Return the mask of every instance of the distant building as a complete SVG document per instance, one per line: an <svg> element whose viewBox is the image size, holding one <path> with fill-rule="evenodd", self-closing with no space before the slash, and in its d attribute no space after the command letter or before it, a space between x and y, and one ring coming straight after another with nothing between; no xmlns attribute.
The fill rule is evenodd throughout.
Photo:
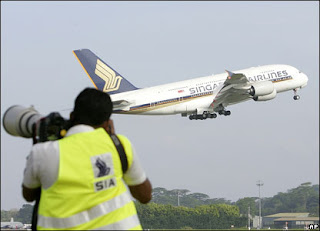
<svg viewBox="0 0 320 231"><path fill-rule="evenodd" d="M291 228L303 228L310 224L319 224L319 217L308 217L309 213L279 213L271 215L270 215L263 217L263 226L266 227L278 228L282 228L286 226L290 229Z"/></svg>
<svg viewBox="0 0 320 231"><path fill-rule="evenodd" d="M274 220L281 218L289 218L304 217L308 217L309 213L279 213L275 214L266 216L263 217L263 225L265 226L269 226L274 224Z"/></svg>
<svg viewBox="0 0 320 231"><path fill-rule="evenodd" d="M311 224L319 224L319 217L300 217L296 218L279 218L275 220L274 219L274 223L275 227L284 227L287 223L288 228L303 228L310 225Z"/></svg>

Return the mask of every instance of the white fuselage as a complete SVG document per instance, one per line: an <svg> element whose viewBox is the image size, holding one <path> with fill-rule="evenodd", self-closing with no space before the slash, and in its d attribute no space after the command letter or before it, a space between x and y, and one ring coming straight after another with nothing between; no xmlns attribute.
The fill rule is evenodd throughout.
<svg viewBox="0 0 320 231"><path fill-rule="evenodd" d="M117 101L124 100L129 102L128 107L114 108L114 113L136 114L153 115L165 115L182 113L183 114L191 114L195 112L200 108L208 108L212 102L214 97L213 93L216 88L225 81L228 76L227 72L220 74L203 77L182 81L131 91L111 95L112 101ZM272 81L275 89L277 93L304 87L307 83L308 79L306 75L294 67L287 65L278 65L268 65L256 67L235 71L233 73L241 73L245 75L250 83L268 81ZM223 103L224 107L250 99L249 97L244 99L237 97ZM214 111L215 107L210 109Z"/></svg>

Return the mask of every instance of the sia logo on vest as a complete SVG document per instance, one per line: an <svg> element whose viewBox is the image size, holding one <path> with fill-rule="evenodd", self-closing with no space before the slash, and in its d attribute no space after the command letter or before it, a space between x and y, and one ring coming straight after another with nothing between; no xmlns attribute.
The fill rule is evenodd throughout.
<svg viewBox="0 0 320 231"><path fill-rule="evenodd" d="M94 191L97 192L99 191L108 189L112 187L116 186L116 180L114 176L114 169L112 157L111 153L100 154L102 155L93 156L91 157L91 161L94 177L95 179L93 183Z"/></svg>
<svg viewBox="0 0 320 231"><path fill-rule="evenodd" d="M110 170L110 166L109 168L104 161L99 158L98 157L95 164L96 166L99 170L98 177L101 177L109 174Z"/></svg>

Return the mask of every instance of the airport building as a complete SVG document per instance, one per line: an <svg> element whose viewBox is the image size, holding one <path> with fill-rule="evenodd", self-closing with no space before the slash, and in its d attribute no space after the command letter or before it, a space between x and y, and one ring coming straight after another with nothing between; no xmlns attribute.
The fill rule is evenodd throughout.
<svg viewBox="0 0 320 231"><path fill-rule="evenodd" d="M276 214L270 215L263 217L263 227L281 228L288 227L289 229L296 228L303 228L309 225L310 224L319 224L319 217L309 217L309 213L278 213Z"/></svg>

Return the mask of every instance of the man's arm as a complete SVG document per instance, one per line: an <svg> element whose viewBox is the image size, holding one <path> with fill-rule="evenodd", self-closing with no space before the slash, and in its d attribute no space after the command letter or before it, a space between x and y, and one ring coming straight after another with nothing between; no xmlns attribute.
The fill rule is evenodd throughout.
<svg viewBox="0 0 320 231"><path fill-rule="evenodd" d="M152 187L150 182L148 178L143 182L143 183L138 185L132 186L128 186L133 197L136 199L140 202L144 204L148 203L152 198Z"/></svg>
<svg viewBox="0 0 320 231"><path fill-rule="evenodd" d="M24 175L22 185L22 194L25 200L29 202L31 202L37 199L40 195L41 189L41 185L39 179L37 175L38 171L37 170L36 165L34 162L34 150L33 148L27 158L26 166L24 171Z"/></svg>
<svg viewBox="0 0 320 231"><path fill-rule="evenodd" d="M135 155L134 148L133 150L134 160L132 165L131 167L124 176L124 179L127 184L132 195L132 196L140 202L144 204L148 203L152 198L152 187L150 182L148 178L147 179L144 172L141 167L138 159ZM113 120L109 119L108 121L104 122L103 126L107 133L111 134L115 134L115 132ZM139 182L139 178L141 179L146 178L143 182L139 184L135 185L129 185L128 182L129 181L133 182L137 180L137 178Z"/></svg>
<svg viewBox="0 0 320 231"><path fill-rule="evenodd" d="M23 185L22 184L23 191L23 195L24 199L28 202L31 202L35 200L40 197L41 190L40 186L39 188L33 188L35 189L28 188Z"/></svg>

